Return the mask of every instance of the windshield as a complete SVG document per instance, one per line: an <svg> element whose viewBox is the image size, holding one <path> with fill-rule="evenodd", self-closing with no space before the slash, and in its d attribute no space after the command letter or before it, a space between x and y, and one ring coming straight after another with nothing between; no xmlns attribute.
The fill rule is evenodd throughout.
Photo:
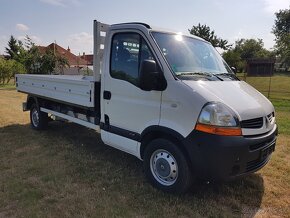
<svg viewBox="0 0 290 218"><path fill-rule="evenodd" d="M233 77L234 75L231 70L212 45L208 43L201 40L188 37L177 34L173 34L156 32L152 32L153 36L164 55L170 66L172 70L177 76L192 75L199 75L216 76L220 75Z"/></svg>

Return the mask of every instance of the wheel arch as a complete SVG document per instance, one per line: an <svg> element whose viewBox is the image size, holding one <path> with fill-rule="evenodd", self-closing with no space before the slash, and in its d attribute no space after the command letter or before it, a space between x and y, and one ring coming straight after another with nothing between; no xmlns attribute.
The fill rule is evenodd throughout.
<svg viewBox="0 0 290 218"><path fill-rule="evenodd" d="M163 138L168 140L172 142L177 145L178 145L178 147L183 153L187 159L188 163L192 166L192 162L190 160L188 153L185 148L185 146L183 142L185 139L181 134L174 130L167 127L157 126L150 126L143 131L141 135L141 139L140 156L142 160L144 156L144 152L149 142L155 139L159 138Z"/></svg>
<svg viewBox="0 0 290 218"><path fill-rule="evenodd" d="M37 104L35 105L39 106L39 104L38 100L36 96L28 95L27 98L27 109L30 110L33 104Z"/></svg>

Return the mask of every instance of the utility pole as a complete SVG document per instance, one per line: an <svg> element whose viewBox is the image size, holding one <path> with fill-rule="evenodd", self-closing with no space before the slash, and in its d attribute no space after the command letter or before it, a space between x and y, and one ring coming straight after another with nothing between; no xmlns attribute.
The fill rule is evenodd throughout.
<svg viewBox="0 0 290 218"><path fill-rule="evenodd" d="M55 48L56 44L56 40L54 40L54 55L55 57L55 52L56 46Z"/></svg>

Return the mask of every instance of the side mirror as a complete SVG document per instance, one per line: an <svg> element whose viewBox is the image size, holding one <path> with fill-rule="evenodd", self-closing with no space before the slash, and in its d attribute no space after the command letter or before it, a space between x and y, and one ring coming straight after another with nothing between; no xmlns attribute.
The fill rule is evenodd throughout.
<svg viewBox="0 0 290 218"><path fill-rule="evenodd" d="M144 60L141 64L139 79L139 85L141 89L145 91L158 90L164 90L166 87L166 83L165 79L158 69L156 62L153 60ZM164 85L161 85L165 83L165 88Z"/></svg>
<svg viewBox="0 0 290 218"><path fill-rule="evenodd" d="M234 73L235 75L237 73L237 69L235 67L231 67L231 69Z"/></svg>

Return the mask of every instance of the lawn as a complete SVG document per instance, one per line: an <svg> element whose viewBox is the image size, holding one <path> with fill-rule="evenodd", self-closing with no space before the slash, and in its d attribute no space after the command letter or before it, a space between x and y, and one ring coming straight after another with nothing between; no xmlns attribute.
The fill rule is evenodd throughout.
<svg viewBox="0 0 290 218"><path fill-rule="evenodd" d="M41 132L32 130L29 125L29 113L23 113L21 109L21 102L25 101L26 95L17 92L12 88L1 87L0 93L0 217L206 217L290 217L290 101L282 100L274 100L280 133L276 149L268 165L256 173L235 181L220 184L197 182L189 193L179 196L166 194L151 187L145 178L142 168L142 162L132 156L104 145L97 133L84 127L69 123L52 122L47 130Z"/></svg>
<svg viewBox="0 0 290 218"><path fill-rule="evenodd" d="M246 82L250 84L262 93L267 97L269 97L272 99L285 99L290 100L290 72L289 75L278 74L273 76L274 77L244 77L243 74L238 74L238 76L241 80L245 80Z"/></svg>

